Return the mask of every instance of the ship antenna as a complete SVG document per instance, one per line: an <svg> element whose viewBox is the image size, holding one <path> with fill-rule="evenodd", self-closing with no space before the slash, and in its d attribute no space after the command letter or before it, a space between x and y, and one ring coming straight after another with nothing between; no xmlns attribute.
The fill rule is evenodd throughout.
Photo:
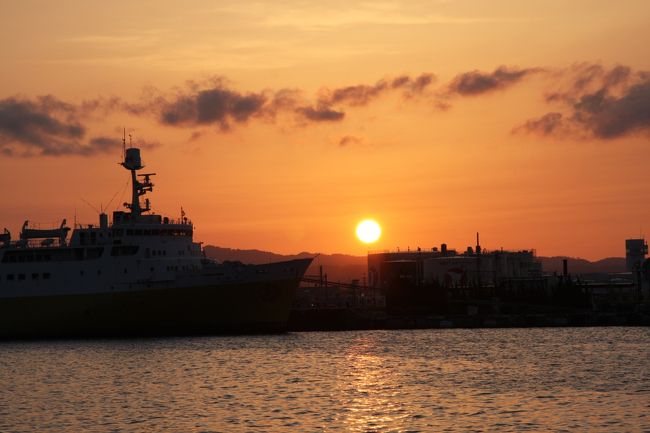
<svg viewBox="0 0 650 433"><path fill-rule="evenodd" d="M96 212L99 214L100 212L96 207L82 197L81 199L84 203L90 207Z"/></svg>
<svg viewBox="0 0 650 433"><path fill-rule="evenodd" d="M125 128L123 128L123 151L122 160L123 162L125 158L126 148L126 135Z"/></svg>

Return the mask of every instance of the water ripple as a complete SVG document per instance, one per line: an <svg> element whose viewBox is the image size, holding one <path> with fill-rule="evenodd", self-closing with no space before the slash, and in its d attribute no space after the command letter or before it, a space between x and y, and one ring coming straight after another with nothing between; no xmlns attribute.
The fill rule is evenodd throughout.
<svg viewBox="0 0 650 433"><path fill-rule="evenodd" d="M93 431L274 432L336 432L595 431L650 431L650 331L646 328L556 328L542 329L436 330L303 333L271 336L8 343L0 343L0 431L23 432Z"/></svg>

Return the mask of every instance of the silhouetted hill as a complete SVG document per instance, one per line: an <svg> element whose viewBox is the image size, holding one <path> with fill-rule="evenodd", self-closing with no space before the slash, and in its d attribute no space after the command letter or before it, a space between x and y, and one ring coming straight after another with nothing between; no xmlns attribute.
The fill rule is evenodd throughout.
<svg viewBox="0 0 650 433"><path fill-rule="evenodd" d="M354 279L362 280L367 270L367 258L364 256L356 256L341 254L320 254L315 259L306 274L311 276L315 276L319 274L319 266L323 266L323 271L327 276L328 280L334 282L349 282ZM206 246L204 249L207 256L218 261L240 261L244 263L255 264L259 264L317 256L316 253L303 252L293 255L283 255L261 250L244 250L227 248L212 246Z"/></svg>
<svg viewBox="0 0 650 433"><path fill-rule="evenodd" d="M314 276L319 275L319 266L323 266L323 270L327 275L328 280L334 282L349 282L354 279L362 280L367 272L367 258L363 256L357 256L341 254L320 254L314 261L307 271L307 275ZM617 257L607 258L593 262L579 258L556 256L552 257L537 257L542 263L544 272L553 272L562 273L562 259L568 258L568 272L574 275L584 274L625 272L625 258ZM259 264L316 256L315 253L302 252L294 255L285 255L259 250L247 250L235 249L212 246L206 246L205 250L207 257L221 261L240 261L244 263Z"/></svg>
<svg viewBox="0 0 650 433"><path fill-rule="evenodd" d="M568 261L568 272L572 275L598 273L617 273L626 271L625 258L619 257L612 257L603 259L593 262L584 259L578 258L558 256L552 257L537 257L542 263L544 272L553 272L562 273L562 262L565 257Z"/></svg>

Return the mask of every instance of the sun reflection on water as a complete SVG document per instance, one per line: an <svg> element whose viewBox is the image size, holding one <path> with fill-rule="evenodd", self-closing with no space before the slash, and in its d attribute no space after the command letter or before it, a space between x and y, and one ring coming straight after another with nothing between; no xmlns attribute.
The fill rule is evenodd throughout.
<svg viewBox="0 0 650 433"><path fill-rule="evenodd" d="M400 402L399 396L401 387L400 378L394 369L387 368L388 357L379 353L371 336L355 339L346 356L347 363L350 367L347 373L341 376L337 388L341 401L341 405L344 409L339 415L340 423L346 426L346 430L353 432L384 431L388 426L392 429L405 423L410 414Z"/></svg>

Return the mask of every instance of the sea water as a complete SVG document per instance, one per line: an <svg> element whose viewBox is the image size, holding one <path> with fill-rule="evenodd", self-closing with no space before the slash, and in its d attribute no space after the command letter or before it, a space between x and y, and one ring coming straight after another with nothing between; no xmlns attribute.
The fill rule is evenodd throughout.
<svg viewBox="0 0 650 433"><path fill-rule="evenodd" d="M597 432L650 431L650 328L590 328L411 330L296 333L280 335L151 339L34 341L0 343L0 432L354 432L584 431Z"/></svg>

